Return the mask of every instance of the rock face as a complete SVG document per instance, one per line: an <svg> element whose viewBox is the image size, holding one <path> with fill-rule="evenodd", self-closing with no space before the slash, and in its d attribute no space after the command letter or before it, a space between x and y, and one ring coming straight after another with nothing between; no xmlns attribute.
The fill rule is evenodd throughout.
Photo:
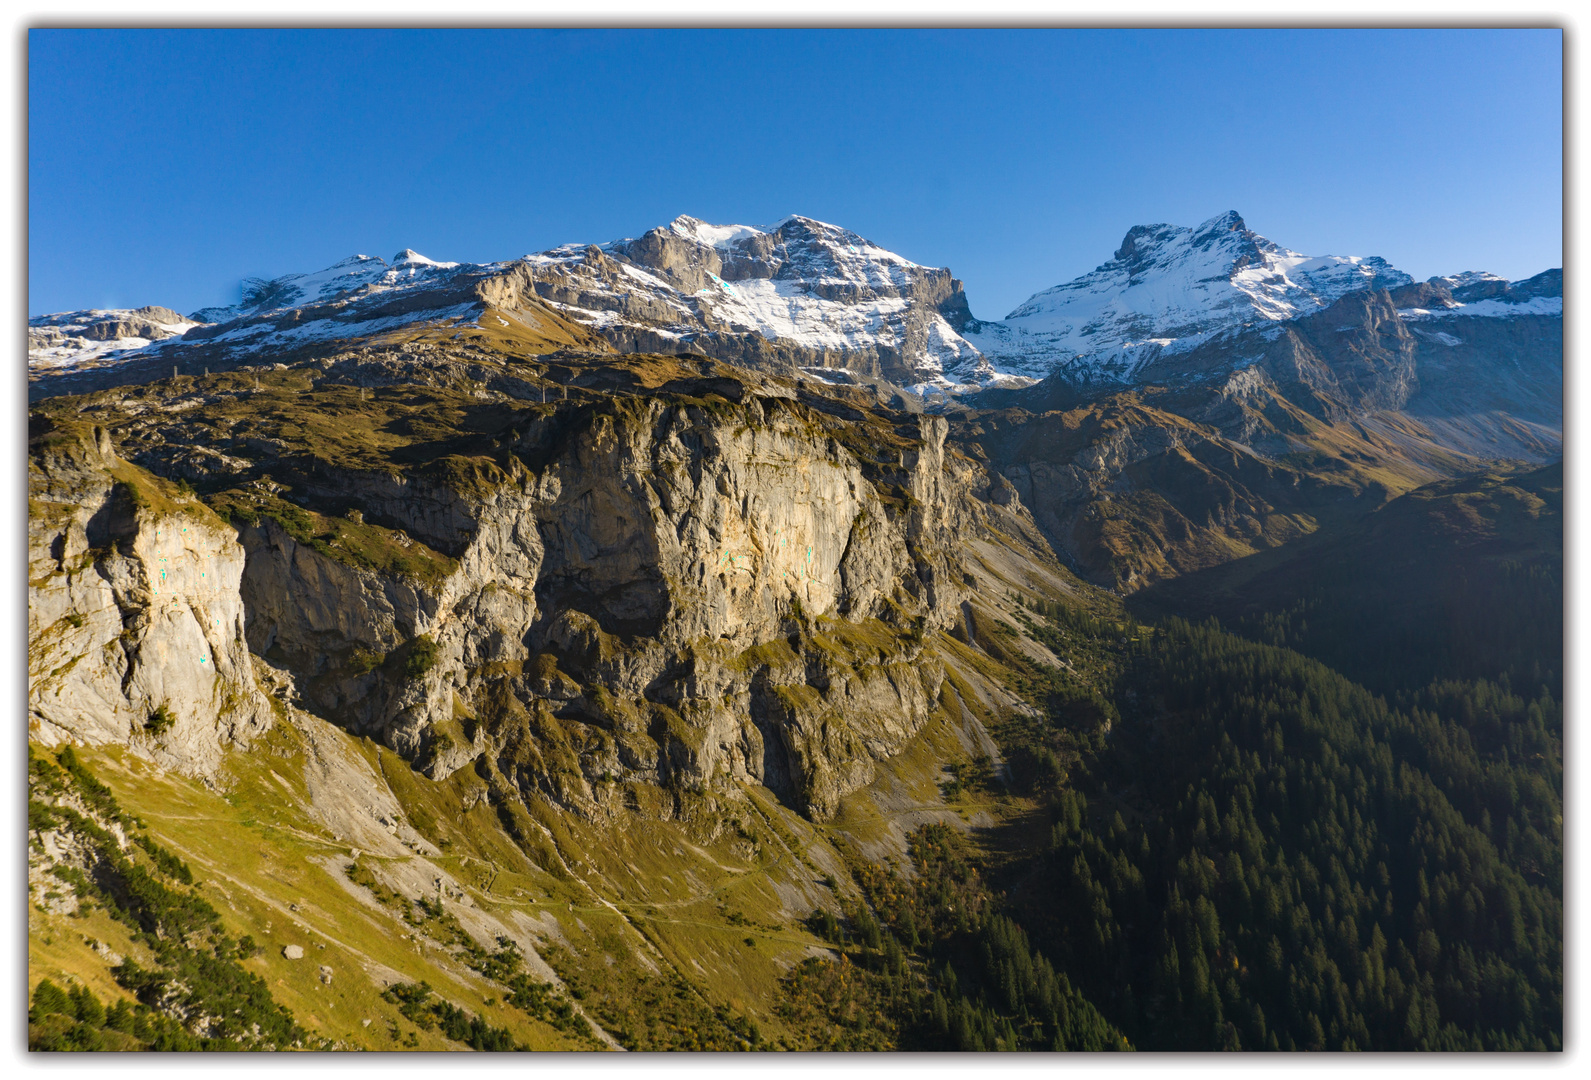
<svg viewBox="0 0 1591 1080"><path fill-rule="evenodd" d="M538 294L599 331L621 351L684 348L730 362L787 371L838 369L919 388L997 382L997 375L955 328L971 318L962 286L947 270L919 266L844 229L795 215L765 229L714 225L684 216L639 238L598 246L572 246L526 258L537 279Z"/></svg>
<svg viewBox="0 0 1591 1080"><path fill-rule="evenodd" d="M252 646L308 675L307 701L444 775L472 760L493 742L479 713L497 708L498 727L517 718L544 728L536 762L513 779L579 802L597 776L638 774L662 784L701 784L725 776L761 782L815 814L825 814L922 726L937 697L941 672L932 664L914 668L924 630L947 625L961 601L960 574L949 569L950 531L962 513L945 488L944 419L924 418L918 442L895 462L910 510L889 506L850 456L775 399L752 399L725 415L665 402L528 423L510 461L548 457L540 471L514 466L489 487L467 493L422 482L360 485L364 517L401 524L405 534L457 555L454 573L428 586L346 566L295 540L270 518L242 531L250 562L242 584ZM329 658L408 651L421 635L436 645L433 665L411 678L330 668ZM564 748L575 753L562 774L544 768Z"/></svg>
<svg viewBox="0 0 1591 1080"><path fill-rule="evenodd" d="M256 687L244 637L245 615L239 590L245 555L232 530L199 502L116 457L104 428L56 427L46 421L34 435L30 471L29 558L29 733L49 746L64 740L125 744L164 765L194 772L210 772L226 741L244 741L271 723L271 708Z"/></svg>
<svg viewBox="0 0 1591 1080"><path fill-rule="evenodd" d="M958 625L967 591L961 544L993 513L1026 516L1006 485L946 446L947 420L869 410L860 391L838 397L723 374L678 377L661 389L626 395L589 392L542 406L534 383L449 436L452 452L409 469L357 461L324 451L307 461L286 441L224 434L236 421L211 414L202 400L174 410L166 403L116 427L123 453L153 469L206 484L235 527L212 523L205 543L231 545L218 585L229 590L231 636L222 669L247 668L246 646L292 676L304 707L393 747L435 778L471 764L491 784L544 794L581 812L599 813L606 785L640 783L678 792L734 781L761 783L804 812L822 818L918 732L938 703L944 668L924 647L929 634ZM284 397L307 416L350 400L345 382L362 360L307 369L324 388ZM417 389L418 360L401 394L436 394L420 416L471 408L471 395ZM64 731L80 731L40 706L35 714ZM128 738L134 729L124 720L104 738ZM998 512L983 500L995 489L1005 496Z"/></svg>
<svg viewBox="0 0 1591 1080"><path fill-rule="evenodd" d="M1400 410L1417 388L1416 339L1400 316L1388 291L1354 291L1320 312L1259 329L1223 336L1191 350L1159 354L1138 373L1138 382L1154 385L1185 386L1213 380L1231 380L1251 369L1296 405L1322 419L1341 420L1372 410Z"/></svg>

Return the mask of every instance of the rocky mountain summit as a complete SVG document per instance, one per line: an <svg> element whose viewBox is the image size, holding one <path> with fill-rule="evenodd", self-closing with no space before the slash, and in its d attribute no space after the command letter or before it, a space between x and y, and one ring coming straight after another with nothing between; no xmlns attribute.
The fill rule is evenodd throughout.
<svg viewBox="0 0 1591 1080"><path fill-rule="evenodd" d="M598 246L570 246L525 259L537 279L537 294L577 320L597 328L621 351L683 349L750 366L795 368L819 378L853 374L916 388L1006 383L953 327L970 317L962 285L945 270L919 266L844 229L800 216L790 216L764 230L745 226L715 226L684 216L639 238Z"/></svg>
<svg viewBox="0 0 1591 1080"><path fill-rule="evenodd" d="M1413 280L1378 257L1308 256L1283 248L1251 230L1234 210L1190 228L1164 224L1132 227L1110 261L1072 281L1035 294L1000 321L964 327L969 339L1000 369L1043 378L1059 370L1074 381L1128 381L1163 354L1184 351L1234 329L1281 322L1317 312L1351 292L1400 287Z"/></svg>

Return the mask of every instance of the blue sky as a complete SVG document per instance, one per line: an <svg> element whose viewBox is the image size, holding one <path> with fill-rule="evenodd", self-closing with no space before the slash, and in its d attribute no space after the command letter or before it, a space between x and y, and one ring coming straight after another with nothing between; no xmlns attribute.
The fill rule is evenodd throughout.
<svg viewBox="0 0 1591 1080"><path fill-rule="evenodd" d="M950 267L964 282L975 315L997 319L1032 293L1083 273L1109 258L1130 225L1166 221L1190 225L1232 208L1271 240L1310 254L1380 254L1418 278L1476 268L1520 278L1562 263L1562 35L1557 31L506 31L32 31L29 35L29 313L157 303L184 311L235 300L241 278L314 270L356 252L388 257L406 246L438 259L493 261L557 245L635 236L684 212L718 223L765 224L797 212L845 226L920 263Z"/></svg>

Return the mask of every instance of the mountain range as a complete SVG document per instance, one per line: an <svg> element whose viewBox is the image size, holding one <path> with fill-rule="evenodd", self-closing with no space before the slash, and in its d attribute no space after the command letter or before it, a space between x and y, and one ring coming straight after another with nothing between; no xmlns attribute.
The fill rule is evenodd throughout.
<svg viewBox="0 0 1591 1080"><path fill-rule="evenodd" d="M761 229L680 218L641 237L484 264L356 256L317 273L248 281L237 304L183 315L164 307L41 315L29 323L29 1042L37 1049L1550 1049L1562 1046L1562 329L1562 271L1514 282L1476 271L1417 283L1377 258L1299 256L1224 214L1196 227L1138 226L1100 268L983 323L950 271L917 265L840 228L796 216Z"/></svg>
<svg viewBox="0 0 1591 1080"><path fill-rule="evenodd" d="M1249 328L1274 333L1280 324L1324 310L1351 293L1411 286L1414 280L1377 257L1303 256L1254 233L1234 211L1189 228L1159 224L1131 228L1111 261L1071 282L1038 292L999 322L974 319L962 285L948 270L920 266L848 230L795 215L766 228L711 225L685 215L640 237L599 245L569 245L500 264L439 263L406 249L390 261L359 254L316 273L248 280L237 305L201 309L184 319L167 309L67 313L30 319L30 367L40 373L156 356L178 363L201 341L242 355L368 335L411 323L475 321L544 307L592 332L617 351L687 352L820 377L885 379L916 392L1022 386L1057 375L1075 382L1131 383L1142 369ZM1490 274L1469 272L1430 282L1444 292L1426 318L1561 313L1561 288L1555 297L1546 278L1513 287Z"/></svg>

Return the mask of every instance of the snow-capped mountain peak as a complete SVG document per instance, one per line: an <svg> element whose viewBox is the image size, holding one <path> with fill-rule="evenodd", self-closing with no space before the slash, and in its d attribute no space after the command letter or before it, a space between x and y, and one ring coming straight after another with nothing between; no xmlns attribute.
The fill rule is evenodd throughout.
<svg viewBox="0 0 1591 1080"><path fill-rule="evenodd" d="M526 258L539 294L571 317L595 328L624 347L703 350L732 360L768 354L771 344L803 369L846 367L916 387L983 384L998 377L946 319L947 312L961 322L966 300L948 270L923 267L844 228L795 214L769 226L716 225L686 215L641 236L595 247L570 245Z"/></svg>
<svg viewBox="0 0 1591 1080"><path fill-rule="evenodd" d="M1133 226L1111 260L1077 279L1033 295L999 323L981 323L966 335L1000 370L1041 377L1062 364L1079 377L1125 379L1162 351L1191 348L1222 332L1263 321L1281 321L1320 310L1352 291L1408 285L1413 279L1377 257L1335 256L1311 257L1280 246L1249 229L1239 213L1231 210L1193 227L1160 224Z"/></svg>
<svg viewBox="0 0 1591 1080"><path fill-rule="evenodd" d="M488 308L553 311L586 328L560 340L593 345L598 337L620 351L691 353L828 380L881 379L916 391L1023 385L1058 373L1074 381L1131 381L1150 363L1244 331L1268 335L1283 322L1318 312L1357 290L1393 289L1399 310L1410 319L1559 313L1562 306L1561 270L1516 283L1474 270L1413 287L1412 279L1379 257L1309 256L1284 247L1253 231L1235 210L1190 227L1161 223L1129 228L1112 258L1085 275L1035 294L997 323L973 320L962 287L948 270L918 264L843 227L793 214L764 227L714 224L685 214L638 237L601 244L568 244L508 262L478 264L438 261L406 247L388 261L361 253L317 271L244 281L240 303L181 316L161 310L67 313L30 320L30 367L57 369L179 354L200 343L211 353L255 356L377 334L414 323L488 320Z"/></svg>

